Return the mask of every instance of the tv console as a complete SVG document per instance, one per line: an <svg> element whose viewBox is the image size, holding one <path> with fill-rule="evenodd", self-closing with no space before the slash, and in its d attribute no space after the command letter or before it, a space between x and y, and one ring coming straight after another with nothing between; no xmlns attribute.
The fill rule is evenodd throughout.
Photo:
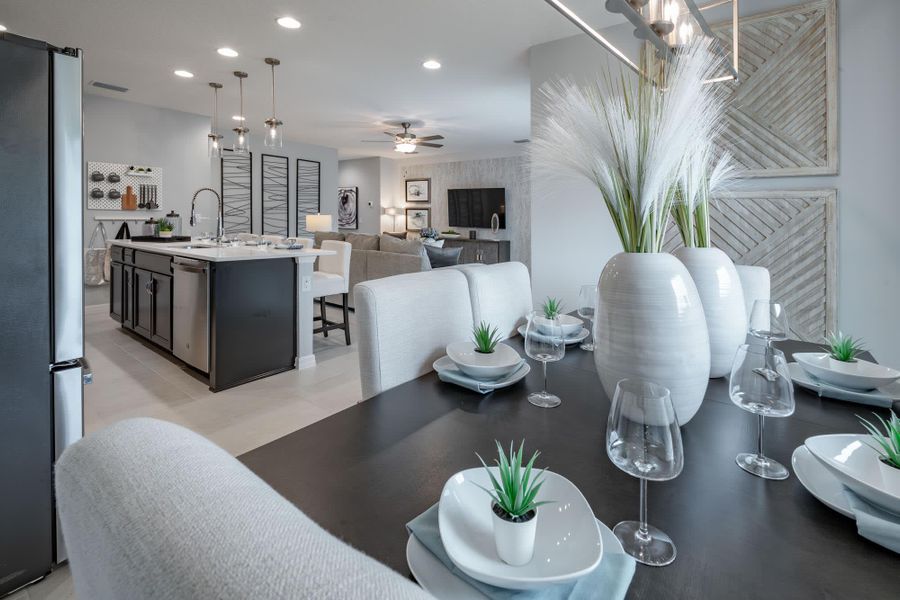
<svg viewBox="0 0 900 600"><path fill-rule="evenodd" d="M461 238L457 239L445 239L444 248L462 248L459 264L478 263L493 264L510 261L510 242L506 240L472 239Z"/></svg>

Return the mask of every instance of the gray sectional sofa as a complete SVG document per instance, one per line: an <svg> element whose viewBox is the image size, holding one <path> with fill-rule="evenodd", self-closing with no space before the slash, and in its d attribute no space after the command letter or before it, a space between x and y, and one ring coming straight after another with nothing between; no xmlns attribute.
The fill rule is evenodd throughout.
<svg viewBox="0 0 900 600"><path fill-rule="evenodd" d="M320 248L322 240L331 239L345 241L351 244L352 250L351 255L349 288L351 292L357 283L402 274L431 270L430 262L421 241L415 240L404 240L388 235L374 235L338 232L317 232L315 236L315 247ZM340 304L340 297L328 297L328 302ZM352 292L349 299L349 306L354 308Z"/></svg>

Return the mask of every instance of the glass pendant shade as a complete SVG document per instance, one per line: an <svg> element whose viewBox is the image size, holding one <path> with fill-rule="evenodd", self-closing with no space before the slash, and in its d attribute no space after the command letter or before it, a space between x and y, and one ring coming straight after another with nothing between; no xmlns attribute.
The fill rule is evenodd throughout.
<svg viewBox="0 0 900 600"><path fill-rule="evenodd" d="M222 145L223 136L211 132L208 136L208 156L211 158L220 158L222 155Z"/></svg>
<svg viewBox="0 0 900 600"><path fill-rule="evenodd" d="M212 82L208 84L214 91L214 104L211 125L211 130L207 137L208 145L208 156L211 158L220 158L222 155L222 144L223 136L218 133L218 90L222 88L222 84Z"/></svg>
<svg viewBox="0 0 900 600"><path fill-rule="evenodd" d="M265 120L266 135L264 137L264 145L267 147L281 148L283 145L283 122L277 118L275 108L275 66L279 65L280 61L275 58L266 58L265 63L269 65L271 69L272 93L272 116Z"/></svg>
<svg viewBox="0 0 900 600"><path fill-rule="evenodd" d="M241 125L233 129L235 136L235 140L232 147L233 152L237 154L246 154L250 152L250 142L249 135L250 129L242 125L245 121L243 106L243 80L248 76L246 72L234 71L234 76L238 78L239 82L240 112L240 118Z"/></svg>

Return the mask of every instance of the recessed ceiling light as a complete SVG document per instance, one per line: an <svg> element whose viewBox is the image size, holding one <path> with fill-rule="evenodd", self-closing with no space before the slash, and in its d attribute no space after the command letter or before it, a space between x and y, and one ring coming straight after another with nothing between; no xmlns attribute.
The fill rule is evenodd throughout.
<svg viewBox="0 0 900 600"><path fill-rule="evenodd" d="M301 23L296 19L290 16L286 16L278 19L276 21L279 25L285 28L292 29L298 29L301 27Z"/></svg>
<svg viewBox="0 0 900 600"><path fill-rule="evenodd" d="M233 58L239 56L238 52L228 47L223 47L216 50L220 55Z"/></svg>
<svg viewBox="0 0 900 600"><path fill-rule="evenodd" d="M245 120L245 117L243 117L240 115L234 115L233 114L232 119L236 121L241 121Z"/></svg>
<svg viewBox="0 0 900 600"><path fill-rule="evenodd" d="M424 62L422 66L427 69L436 70L441 68L441 63L435 60L431 59Z"/></svg>
<svg viewBox="0 0 900 600"><path fill-rule="evenodd" d="M190 78L194 77L193 73L190 72L185 70L179 70L181 69L173 71L175 75L184 78Z"/></svg>
<svg viewBox="0 0 900 600"><path fill-rule="evenodd" d="M1 24L0 25L0 32L7 31L7 27Z"/></svg>

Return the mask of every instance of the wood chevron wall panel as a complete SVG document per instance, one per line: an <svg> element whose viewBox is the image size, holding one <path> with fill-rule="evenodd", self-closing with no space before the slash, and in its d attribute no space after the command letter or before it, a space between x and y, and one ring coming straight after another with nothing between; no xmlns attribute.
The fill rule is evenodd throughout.
<svg viewBox="0 0 900 600"><path fill-rule="evenodd" d="M835 215L836 189L802 191L760 191L722 194L711 203L710 210L712 245L727 253L736 264L765 266L771 273L772 297L785 303L794 337L807 341L820 342L826 333L835 328L837 287L836 250L837 241ZM674 223L670 223L664 250L670 251L680 246L681 241Z"/></svg>
<svg viewBox="0 0 900 600"><path fill-rule="evenodd" d="M768 177L836 174L838 169L837 138L837 70L836 15L834 0L818 0L790 8L739 19L739 65L740 83L732 87L731 105L726 118L726 127L719 145L734 155L741 177ZM732 39L730 23L713 26L715 33L730 47Z"/></svg>

